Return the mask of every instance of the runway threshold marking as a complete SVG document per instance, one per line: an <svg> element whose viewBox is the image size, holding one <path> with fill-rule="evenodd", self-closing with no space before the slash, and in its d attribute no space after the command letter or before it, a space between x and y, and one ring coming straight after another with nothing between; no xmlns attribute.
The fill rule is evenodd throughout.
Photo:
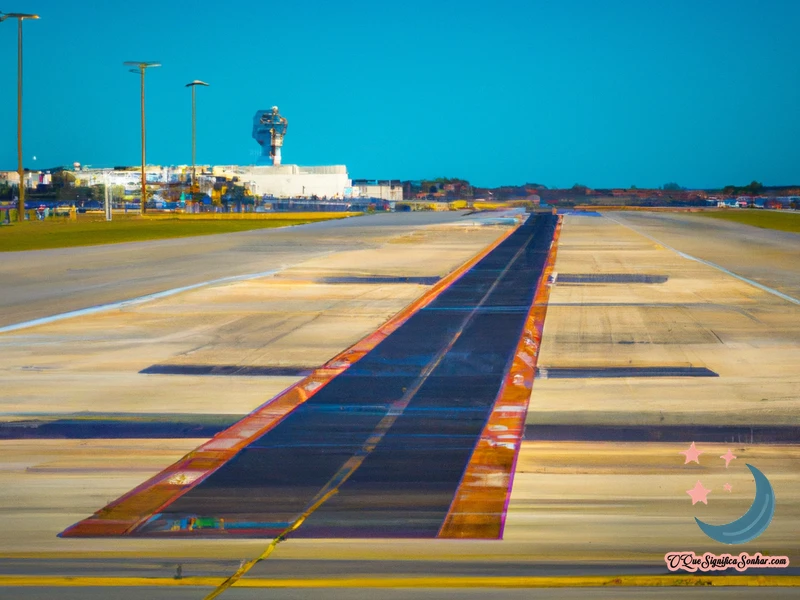
<svg viewBox="0 0 800 600"><path fill-rule="evenodd" d="M94 514L63 531L59 537L92 537L112 535L124 535L131 532L195 487L224 465L242 449L271 429L338 375L355 363L423 308L435 300L441 293L512 235L520 226L510 229L468 261L444 277L419 298L371 334L336 356L310 375L263 404L241 420L185 456L175 463Z"/></svg>
<svg viewBox="0 0 800 600"><path fill-rule="evenodd" d="M533 301L526 318L522 334L486 424L477 442L455 494L446 518L438 534L438 538L498 539L502 537L516 463L524 433L528 405L531 395L551 286L550 281L555 262L562 221L560 217L555 228L547 259L539 279Z"/></svg>
<svg viewBox="0 0 800 600"><path fill-rule="evenodd" d="M553 588L586 587L800 587L800 576L724 575L705 576L704 575L667 575L532 577L475 576L367 577L317 578L306 579L286 578L256 578L242 579L236 582L235 588L401 588ZM162 578L128 577L89 577L0 575L0 587L208 587L218 585L221 578L208 577Z"/></svg>
<svg viewBox="0 0 800 600"><path fill-rule="evenodd" d="M695 257L678 250L664 243L652 236L641 231L637 228L633 226L619 221L605 214L604 217L619 225L630 229L638 234L643 236L686 259L694 261L711 267L748 284L796 305L800 305L800 300L784 293L737 274L721 266L706 260Z"/></svg>

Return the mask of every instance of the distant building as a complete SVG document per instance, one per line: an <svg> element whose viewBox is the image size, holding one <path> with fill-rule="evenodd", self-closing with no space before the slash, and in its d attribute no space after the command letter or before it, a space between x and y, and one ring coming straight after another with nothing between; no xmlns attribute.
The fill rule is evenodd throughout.
<svg viewBox="0 0 800 600"><path fill-rule="evenodd" d="M396 202L404 200L404 195L403 184L398 180L372 180L360 179L358 180L353 180L349 192L345 190L345 197L356 198L373 198Z"/></svg>
<svg viewBox="0 0 800 600"><path fill-rule="evenodd" d="M0 181L4 182L10 185L18 185L19 181L19 173L16 171L0 171Z"/></svg>
<svg viewBox="0 0 800 600"><path fill-rule="evenodd" d="M208 193L222 182L230 181L238 183L255 196L271 196L277 198L295 198L316 196L320 198L344 198L346 188L350 187L350 180L344 165L317 167L302 167L295 165L261 166L196 166L199 190ZM100 169L84 168L73 172L77 186L92 186L106 183L113 186L121 186L130 193L137 193L141 185L141 167L132 166L112 169ZM164 167L149 165L145 169L147 184L191 184L191 167L184 165Z"/></svg>
<svg viewBox="0 0 800 600"><path fill-rule="evenodd" d="M141 166L136 166L126 167L108 168L104 169L98 168L81 168L72 172L76 185L89 187L106 183L111 186L121 186L132 190L141 188ZM173 167L166 167L146 165L145 173L147 184L188 182L190 168L185 166ZM198 166L198 171L202 170Z"/></svg>
<svg viewBox="0 0 800 600"><path fill-rule="evenodd" d="M343 199L346 189L352 187L345 165L336 165L307 167L309 166L287 165L242 167L238 166L213 167L214 175L223 175L230 178L237 177L241 183L255 195L260 196L266 195L278 198L288 198L311 197Z"/></svg>
<svg viewBox="0 0 800 600"><path fill-rule="evenodd" d="M19 185L19 173L16 171L0 171L0 180L10 185L15 186ZM41 173L38 171L30 171L26 170L24 179L26 188L33 188L40 183L40 177Z"/></svg>

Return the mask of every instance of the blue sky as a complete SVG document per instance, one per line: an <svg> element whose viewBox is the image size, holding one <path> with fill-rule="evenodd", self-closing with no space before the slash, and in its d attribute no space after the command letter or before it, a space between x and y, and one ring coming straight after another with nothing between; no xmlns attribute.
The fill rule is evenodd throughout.
<svg viewBox="0 0 800 600"><path fill-rule="evenodd" d="M800 2L793 0L623 0L483 1L465 0L211 1L144 0L134 3L49 0L3 0L2 11L39 12L42 20L25 23L25 161L32 169L79 162L99 166L139 164L139 80L121 65L126 60L158 60L164 66L147 74L148 164L190 163L191 107L187 82L201 78L212 85L198 90L198 163L252 164L259 149L250 136L254 111L277 105L290 124L283 151L284 164L346 164L353 178L400 178L464 177L481 186L537 182L553 187L657 186L673 181L690 188L761 182L774 185L800 183ZM16 169L16 21L0 22L0 169Z"/></svg>

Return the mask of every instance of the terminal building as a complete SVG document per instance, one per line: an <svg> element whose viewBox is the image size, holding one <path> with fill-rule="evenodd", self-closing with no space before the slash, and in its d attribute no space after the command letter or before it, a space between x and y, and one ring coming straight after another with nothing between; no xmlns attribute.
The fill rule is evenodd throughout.
<svg viewBox="0 0 800 600"><path fill-rule="evenodd" d="M222 176L230 179L236 177L254 196L269 196L277 198L308 198L315 197L333 199L345 199L345 191L352 186L345 165L316 166L275 165L273 166L217 166L212 168L212 174L216 177Z"/></svg>
<svg viewBox="0 0 800 600"><path fill-rule="evenodd" d="M253 120L252 136L262 149L255 165L196 165L197 183L200 192L210 197L228 182L244 187L249 195L254 198L329 200L347 202L374 199L402 201L402 184L398 181L359 180L353 184L344 165L305 166L281 163L281 152L289 121L278 113L278 106L267 110L257 110ZM138 201L141 191L141 165L100 169L75 163L72 172L76 185L89 187L103 184L123 188L125 197ZM155 186L190 186L193 168L188 165L168 166L145 165L147 184ZM16 172L0 172L1 176L14 184L19 178Z"/></svg>
<svg viewBox="0 0 800 600"><path fill-rule="evenodd" d="M315 166L281 165L272 166L206 165L197 165L198 184L201 192L208 192L221 180L234 181L246 188L251 195L258 197L266 196L278 198L310 198L314 197L344 200L347 196L346 191L351 190L351 182L345 165ZM77 186L91 186L103 184L123 187L127 193L138 194L141 186L141 170L137 165L125 168L107 169L79 167L72 171ZM191 166L161 166L147 165L145 171L148 185L191 183Z"/></svg>

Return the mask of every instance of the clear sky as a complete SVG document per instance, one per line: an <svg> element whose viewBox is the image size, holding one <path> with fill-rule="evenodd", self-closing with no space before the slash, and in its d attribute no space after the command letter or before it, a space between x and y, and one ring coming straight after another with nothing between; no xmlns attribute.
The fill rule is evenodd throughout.
<svg viewBox="0 0 800 600"><path fill-rule="evenodd" d="M3 0L2 11L40 13L41 21L25 23L25 161L30 169L80 162L98 167L140 163L139 79L121 65L124 60L162 61L147 74L148 164L185 164L191 161L191 109L188 81L201 78L212 85L198 90L198 163L252 164L260 149L250 136L254 111L277 105L290 122L283 150L283 162L305 165L346 164L352 178L398 178L462 177L482 186L535 182L554 187L658 186L673 181L687 187L710 187L759 181L774 185L800 183L800 0L399 0L228 0L143 0L136 2L66 0ZM16 20L0 24L0 169L16 169Z"/></svg>

